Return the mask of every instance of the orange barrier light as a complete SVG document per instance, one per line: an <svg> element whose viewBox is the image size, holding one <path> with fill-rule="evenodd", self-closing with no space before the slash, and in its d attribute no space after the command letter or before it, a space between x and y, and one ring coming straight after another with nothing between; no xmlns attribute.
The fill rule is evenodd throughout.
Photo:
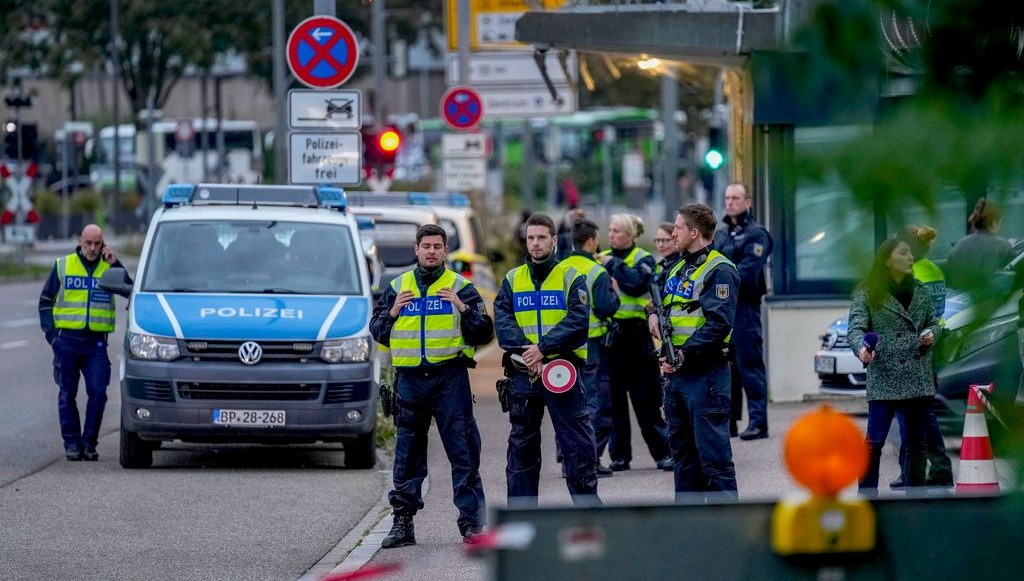
<svg viewBox="0 0 1024 581"><path fill-rule="evenodd" d="M845 415L826 405L819 409L803 416L793 424L785 440L783 453L787 467L795 480L816 495L825 496L835 496L844 488L859 479L868 467L869 456L863 435L857 425Z"/></svg>

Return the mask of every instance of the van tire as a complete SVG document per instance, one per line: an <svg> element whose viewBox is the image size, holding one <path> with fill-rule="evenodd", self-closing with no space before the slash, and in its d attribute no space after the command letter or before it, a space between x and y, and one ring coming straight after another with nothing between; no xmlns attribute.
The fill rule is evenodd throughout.
<svg viewBox="0 0 1024 581"><path fill-rule="evenodd" d="M369 433L361 435L355 439L344 444L344 450L345 458L344 463L346 468L353 469L368 469L373 468L376 462L375 443L375 429Z"/></svg>
<svg viewBox="0 0 1024 581"><path fill-rule="evenodd" d="M136 433L128 431L122 426L120 432L120 451L119 462L122 468L129 469L149 468L152 464L153 458L153 447L141 439Z"/></svg>

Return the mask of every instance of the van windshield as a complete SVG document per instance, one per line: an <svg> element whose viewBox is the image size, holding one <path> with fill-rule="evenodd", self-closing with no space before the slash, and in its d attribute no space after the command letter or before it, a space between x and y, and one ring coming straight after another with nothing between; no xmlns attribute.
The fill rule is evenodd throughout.
<svg viewBox="0 0 1024 581"><path fill-rule="evenodd" d="M297 222L261 221L202 221L198 222L164 222L159 225L150 248L142 290L149 292L185 292L266 293L332 295L357 295L362 293L358 263L359 257L347 229L334 225Z"/></svg>

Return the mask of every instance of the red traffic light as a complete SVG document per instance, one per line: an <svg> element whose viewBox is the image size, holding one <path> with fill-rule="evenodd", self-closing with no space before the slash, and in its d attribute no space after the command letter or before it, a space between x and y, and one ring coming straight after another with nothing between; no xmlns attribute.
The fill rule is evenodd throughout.
<svg viewBox="0 0 1024 581"><path fill-rule="evenodd" d="M381 151L388 153L394 152L400 147L401 138L398 132L389 128L378 135L378 145Z"/></svg>

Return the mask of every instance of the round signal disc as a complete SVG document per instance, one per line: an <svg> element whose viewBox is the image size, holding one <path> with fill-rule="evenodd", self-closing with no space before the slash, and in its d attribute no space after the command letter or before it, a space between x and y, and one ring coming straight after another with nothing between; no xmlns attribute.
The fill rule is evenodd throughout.
<svg viewBox="0 0 1024 581"><path fill-rule="evenodd" d="M567 391L575 384L577 377L577 372L574 366L569 362L563 359L555 359L544 366L541 375L542 381L546 389L554 393L563 393Z"/></svg>

